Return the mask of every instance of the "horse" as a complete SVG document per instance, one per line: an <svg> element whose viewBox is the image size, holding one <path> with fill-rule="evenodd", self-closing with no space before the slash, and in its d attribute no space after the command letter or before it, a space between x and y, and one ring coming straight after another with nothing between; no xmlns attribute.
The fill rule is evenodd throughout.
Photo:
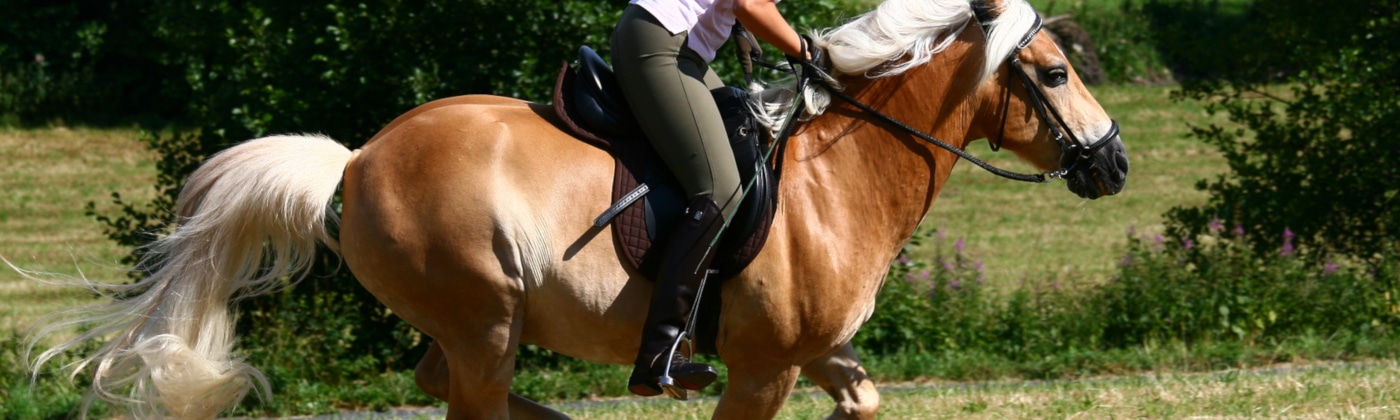
<svg viewBox="0 0 1400 420"><path fill-rule="evenodd" d="M93 328L40 354L35 366L88 340L109 340L76 368L92 367L92 393L131 406L136 417L212 418L254 389L269 393L263 375L236 357L229 301L268 292L303 274L319 243L338 253L359 282L393 312L435 341L415 373L419 387L448 403L448 418L558 417L563 415L510 392L517 346L530 344L584 360L618 365L633 362L652 284L622 260L619 244L591 221L608 206L613 160L606 152L571 137L546 105L504 97L472 95L433 100L396 118L357 151L318 135L273 136L244 142L211 157L190 176L177 202L177 226L149 249L155 271L134 285L105 286L126 296L80 317ZM969 142L986 139L1066 184L1072 192L1091 199L1120 192L1126 180L1127 160L1118 129L1048 37L1038 32L1039 15L1023 0L887 0L874 10L836 28L814 33L814 42L830 53L833 84L810 84L806 90L776 86L755 95L755 108L769 109L771 129L786 123L779 98L806 98L782 164L779 204L764 248L741 273L721 284L722 306L715 346L730 380L713 414L716 418L772 418L803 374L834 397L833 418L873 418L880 398L849 342L870 314L892 260L925 217ZM343 192L339 215L330 204L339 189Z"/></svg>

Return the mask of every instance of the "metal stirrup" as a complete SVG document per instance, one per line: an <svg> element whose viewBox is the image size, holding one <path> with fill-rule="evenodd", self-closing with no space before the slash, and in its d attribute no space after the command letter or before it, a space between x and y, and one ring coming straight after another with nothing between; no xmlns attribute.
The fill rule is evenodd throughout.
<svg viewBox="0 0 1400 420"><path fill-rule="evenodd" d="M658 379L658 383L669 397L682 401L688 400L688 390L678 386L670 375L671 362L684 341L687 345L693 357L695 353L695 347L693 337L697 316L707 280L711 274L717 273L717 270L706 269L699 284L686 324L685 329L678 334L676 339L665 354L665 365L661 374Z"/></svg>

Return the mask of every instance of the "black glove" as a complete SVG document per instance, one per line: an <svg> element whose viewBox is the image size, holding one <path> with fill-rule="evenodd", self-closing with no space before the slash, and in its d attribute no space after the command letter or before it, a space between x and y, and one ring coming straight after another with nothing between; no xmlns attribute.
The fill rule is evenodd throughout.
<svg viewBox="0 0 1400 420"><path fill-rule="evenodd" d="M790 63L796 67L802 67L805 75L809 78L822 81L830 80L831 76L829 74L831 67L830 61L825 50L813 43L810 37L806 35L800 35L802 53L804 57L799 57L787 56Z"/></svg>

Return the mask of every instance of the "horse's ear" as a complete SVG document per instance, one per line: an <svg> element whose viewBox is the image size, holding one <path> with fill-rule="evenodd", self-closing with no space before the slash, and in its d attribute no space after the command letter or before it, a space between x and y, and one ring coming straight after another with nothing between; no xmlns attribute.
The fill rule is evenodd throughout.
<svg viewBox="0 0 1400 420"><path fill-rule="evenodd" d="M1001 15L1001 10L1007 10L1007 1L1001 0L973 0L972 6L973 13L977 13L977 21L982 21L984 22L994 20Z"/></svg>
<svg viewBox="0 0 1400 420"><path fill-rule="evenodd" d="M995 19L1000 16L1005 9L1006 5L1004 0L976 0L972 2L973 10L980 22L987 22Z"/></svg>

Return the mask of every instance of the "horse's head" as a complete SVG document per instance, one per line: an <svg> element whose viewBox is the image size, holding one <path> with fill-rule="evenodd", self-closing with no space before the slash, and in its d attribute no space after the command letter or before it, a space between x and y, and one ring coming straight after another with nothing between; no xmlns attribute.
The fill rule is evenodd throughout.
<svg viewBox="0 0 1400 420"><path fill-rule="evenodd" d="M1081 81L1063 53L1041 29L1040 17L1027 5L1019 1L987 1L976 6L978 20L988 32L989 51L1011 51L1004 56L991 56L986 72L994 71L978 90L982 105L978 120L973 123L989 140L994 148L1006 148L1042 170L1053 171L1065 179L1071 191L1082 197L1092 199L1120 192L1125 184L1129 165L1124 146L1118 134L1118 126L1106 113Z"/></svg>

